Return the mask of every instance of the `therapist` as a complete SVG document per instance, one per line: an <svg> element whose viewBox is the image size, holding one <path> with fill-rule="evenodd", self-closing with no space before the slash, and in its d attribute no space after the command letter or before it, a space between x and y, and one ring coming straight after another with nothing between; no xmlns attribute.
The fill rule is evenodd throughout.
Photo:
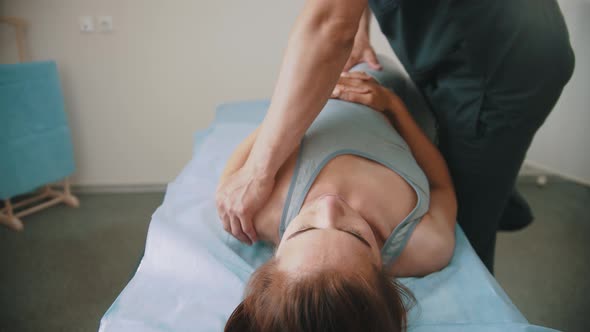
<svg viewBox="0 0 590 332"><path fill-rule="evenodd" d="M528 205L514 190L515 180L533 136L552 109L573 72L574 59L565 22L555 0L484 0L478 1L424 0L307 0L292 29L270 105L250 154L243 167L217 190L216 201L220 216L228 226L226 230L242 241L250 244L257 241L251 219L272 192L278 170L297 145L310 125L331 96L342 72L363 61L375 69L380 68L369 40L370 10L374 14L390 45L427 101L439 124L439 146L449 166L458 198L458 221L475 250L488 269L492 272L497 228L520 228L533 221ZM355 94L339 84L340 99L346 100Z"/></svg>

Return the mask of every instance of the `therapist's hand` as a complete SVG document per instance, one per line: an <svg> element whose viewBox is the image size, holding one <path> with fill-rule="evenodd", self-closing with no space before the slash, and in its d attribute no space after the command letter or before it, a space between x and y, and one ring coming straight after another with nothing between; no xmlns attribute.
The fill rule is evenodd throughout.
<svg viewBox="0 0 590 332"><path fill-rule="evenodd" d="M219 186L216 193L216 201L217 209L225 230L242 242L250 245L258 241L257 235L252 221L253 217L267 201L274 187L274 178L266 178L258 176L255 171L246 165L244 165Z"/></svg>
<svg viewBox="0 0 590 332"><path fill-rule="evenodd" d="M340 77L331 95L331 98L362 104L380 112L391 111L395 101L399 98L396 94L381 85L373 78L369 75L363 72L343 72Z"/></svg>
<svg viewBox="0 0 590 332"><path fill-rule="evenodd" d="M370 44L368 37L359 37L355 38L354 45L348 60L345 65L342 71L347 72L354 66L359 63L364 62L368 64L371 69L377 70L381 70L382 68L377 58L374 50Z"/></svg>

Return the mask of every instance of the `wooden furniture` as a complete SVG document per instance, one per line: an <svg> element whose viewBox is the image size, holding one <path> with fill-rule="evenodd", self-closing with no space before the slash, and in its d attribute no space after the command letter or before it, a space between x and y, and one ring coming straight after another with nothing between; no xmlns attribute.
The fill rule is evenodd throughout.
<svg viewBox="0 0 590 332"><path fill-rule="evenodd" d="M1 199L3 206L0 210L0 224L4 225L14 230L19 231L23 229L23 223L20 218L39 211L62 202L72 207L79 207L79 201L71 192L70 183L67 177L59 184L44 185L38 190L31 194L28 194L13 202L14 197L10 197ZM19 62L24 64L30 60L25 44L25 30L27 25L25 20L17 17L0 17L0 24L6 24L14 27ZM6 190L13 195L19 195L24 194L17 189L12 189L0 188L0 193L6 194ZM68 148L71 150L69 138L69 128L66 132L62 127L62 131L61 136L66 137ZM63 116L63 100L50 105L56 109L60 109ZM60 161L59 165L67 165L65 172L71 172L73 169L73 160L70 167L67 162ZM13 157L9 151L7 155L3 155L0 162L7 162L9 158ZM53 96L54 99L61 99L61 91L58 86L54 92L60 96L58 97ZM30 163L36 162L31 158L23 158L28 160L28 170L32 169ZM13 165L5 166L11 170L16 170L22 163L15 166ZM7 177L14 176L4 168L4 174L0 174ZM42 167L47 166L44 162L40 162L33 167ZM56 69L50 68L49 73L53 70L56 77L57 77ZM63 155L56 155L55 158L64 158ZM48 177L55 176L55 170L52 175L48 175ZM51 154L52 149L48 149L48 154ZM54 138L57 135L49 136L46 137ZM43 176L38 176L39 179L43 179ZM39 173L43 173L40 169ZM16 188L19 186L11 186Z"/></svg>
<svg viewBox="0 0 590 332"><path fill-rule="evenodd" d="M4 200L4 206L0 211L0 223L16 231L20 231L24 229L24 225L20 218L58 204L62 202L71 207L79 207L79 200L71 192L70 184L68 177L60 184L46 185L35 193L28 197L13 203L10 198Z"/></svg>

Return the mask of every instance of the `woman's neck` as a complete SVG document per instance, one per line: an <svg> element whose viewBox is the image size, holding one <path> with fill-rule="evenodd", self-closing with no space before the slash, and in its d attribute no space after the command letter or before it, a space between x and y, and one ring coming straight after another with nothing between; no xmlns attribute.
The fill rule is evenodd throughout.
<svg viewBox="0 0 590 332"><path fill-rule="evenodd" d="M277 246L280 242L280 238L279 229L286 196L286 192L281 194L271 197L263 211L262 211L253 218L254 226L256 233L261 241L267 242ZM301 207L302 208L320 196L329 193L341 195L343 192L332 185L322 185L321 181L316 181L310 188L304 201Z"/></svg>
<svg viewBox="0 0 590 332"><path fill-rule="evenodd" d="M364 195L355 194L354 190L349 190L344 186L328 182L316 181L310 189L302 205L302 209L319 197L326 194L334 194L340 196L355 210L365 219L373 231L380 247L382 247L385 240L382 230L379 225L374 224L369 221L376 218L367 218L363 207L371 206L363 199ZM284 195L279 195L278 199L272 197L268 204L272 204L266 212L256 216L254 226L256 232L260 241L268 242L276 247L280 242L279 230L285 199Z"/></svg>

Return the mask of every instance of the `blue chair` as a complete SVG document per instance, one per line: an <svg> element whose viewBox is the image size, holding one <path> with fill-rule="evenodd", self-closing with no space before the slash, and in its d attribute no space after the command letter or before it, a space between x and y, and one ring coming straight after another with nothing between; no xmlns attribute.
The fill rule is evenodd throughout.
<svg viewBox="0 0 590 332"><path fill-rule="evenodd" d="M71 194L67 177L75 170L71 136L64 110L63 98L56 65L53 61L10 64L0 64L0 200L4 201L4 206L0 211L0 222L15 230L23 230L21 217L62 202L75 207L79 205L78 199ZM34 191L41 188L36 194L12 203L12 198ZM63 180L63 190L58 190L50 184ZM12 18L10 22L3 18L0 22L11 23L16 19ZM25 53L19 51L19 58L24 59L20 55ZM20 41L19 48L24 44Z"/></svg>

